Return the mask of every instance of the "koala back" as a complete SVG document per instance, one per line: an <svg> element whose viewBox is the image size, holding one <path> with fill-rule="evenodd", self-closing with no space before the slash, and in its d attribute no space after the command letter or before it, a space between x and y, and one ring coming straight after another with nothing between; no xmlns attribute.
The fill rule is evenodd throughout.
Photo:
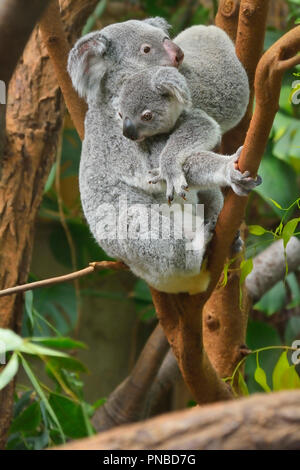
<svg viewBox="0 0 300 470"><path fill-rule="evenodd" d="M183 51L185 55L183 63L179 70L185 77L191 90L193 105L202 109L219 123L223 133L236 126L245 114L249 100L249 85L247 75L235 52L234 44L226 33L221 29L215 26L206 26L200 25L187 28L173 40Z"/></svg>

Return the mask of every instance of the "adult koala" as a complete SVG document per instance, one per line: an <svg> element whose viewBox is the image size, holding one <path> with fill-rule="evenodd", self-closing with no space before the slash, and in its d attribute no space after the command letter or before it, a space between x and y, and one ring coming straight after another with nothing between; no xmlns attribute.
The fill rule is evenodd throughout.
<svg viewBox="0 0 300 470"><path fill-rule="evenodd" d="M173 218L165 204L165 187L163 182L149 188L147 173L158 166L158 157L167 140L167 135L156 136L141 143L130 141L123 136L118 113L118 97L123 81L136 72L150 66L179 66L183 59L183 53L179 46L183 44L187 59L181 67L190 87L194 106L202 108L217 120L223 130L227 130L239 121L245 112L248 100L248 83L246 74L236 56L232 42L220 28L202 26L191 28L180 34L174 42L169 39L167 23L161 18L151 18L144 21L133 20L108 26L100 31L91 33L78 41L70 53L68 67L74 87L87 100L88 108L85 123L85 138L83 143L79 177L81 197L84 213L94 237L109 255L124 261L134 273L159 290L172 293L183 292L197 293L206 289L210 277L201 268L206 243L199 239L200 232L194 231L192 225L183 230L177 216L182 213L184 202L180 201L172 207L175 213ZM202 165L194 156L185 164L191 167L186 176L189 184L188 173L198 175ZM194 211L197 200L189 201L193 206ZM223 178L222 171L218 171L219 177ZM203 234L207 241L210 234ZM194 177L192 185L198 184ZM202 42L202 33L206 36ZM199 83L203 84L199 92Z"/></svg>

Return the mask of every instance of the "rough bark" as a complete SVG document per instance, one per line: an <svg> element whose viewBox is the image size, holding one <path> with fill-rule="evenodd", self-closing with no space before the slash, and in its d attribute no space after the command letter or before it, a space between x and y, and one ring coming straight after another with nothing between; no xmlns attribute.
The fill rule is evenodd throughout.
<svg viewBox="0 0 300 470"><path fill-rule="evenodd" d="M244 117L238 125L238 126L224 135L222 145L222 152L230 154L234 153L244 142L247 131L251 120L253 109L255 71L263 50L264 39L269 5L269 0L241 0L240 5L238 27L236 38L236 52L244 67L248 75L250 91L250 98L248 108Z"/></svg>
<svg viewBox="0 0 300 470"><path fill-rule="evenodd" d="M7 108L7 141L4 154L2 177L0 183L0 212L1 216L0 235L1 254L0 259L0 288L23 284L27 279L30 264L36 215L41 201L44 185L56 154L58 135L61 130L64 107L57 81L46 50L41 41L36 27L10 83ZM1 298L0 305L0 327L13 329L19 332L23 307L23 296L19 294ZM68 25L68 30L74 37L97 2L96 0L81 2L76 11L78 16L74 17L71 0L64 0L62 4L63 17ZM10 422L13 386L11 383L0 393L0 447L4 445L6 433Z"/></svg>
<svg viewBox="0 0 300 470"><path fill-rule="evenodd" d="M18 61L22 53L31 33L37 21L48 4L48 0L33 0L29 3L28 0L2 0L0 4L0 79L4 82L7 90L9 83ZM0 104L0 165L4 148L5 132L5 118L6 108L5 104Z"/></svg>
<svg viewBox="0 0 300 470"><path fill-rule="evenodd" d="M216 26L222 28L229 35L233 42L235 42L236 38L238 24L238 20L240 5L241 0L219 0L219 6L215 21Z"/></svg>
<svg viewBox="0 0 300 470"><path fill-rule="evenodd" d="M203 346L202 323L202 311L204 303L204 295L198 295L190 296L186 294L181 294L175 295L162 293L155 290L151 289L152 296L158 317L160 322L179 365L180 370L185 381L197 402L202 404L231 398L231 394L227 386L218 376L209 359Z"/></svg>
<svg viewBox="0 0 300 470"><path fill-rule="evenodd" d="M239 400L205 406L159 416L141 423L120 427L93 437L69 443L57 449L62 450L135 450L139 449L178 450L300 450L300 391L286 391L272 394L259 394Z"/></svg>
<svg viewBox="0 0 300 470"><path fill-rule="evenodd" d="M52 62L64 99L66 105L68 109L72 109L72 117L75 126L81 139L84 137L84 120L87 108L86 102L79 98L77 93L72 85L70 77L67 71L67 60L69 49L69 44L66 38L65 32L61 21L56 21L60 16L60 10L57 0L52 0L45 15L40 22L40 27L43 41L47 48L48 53L51 59L55 58Z"/></svg>

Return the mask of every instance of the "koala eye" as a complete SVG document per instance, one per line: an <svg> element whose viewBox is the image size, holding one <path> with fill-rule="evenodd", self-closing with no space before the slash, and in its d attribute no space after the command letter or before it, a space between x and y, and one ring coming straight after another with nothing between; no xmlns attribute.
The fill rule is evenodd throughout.
<svg viewBox="0 0 300 470"><path fill-rule="evenodd" d="M153 116L152 112L150 110L146 110L142 113L141 118L144 121L148 121L152 120Z"/></svg>
<svg viewBox="0 0 300 470"><path fill-rule="evenodd" d="M118 114L121 119L122 119L122 114L119 112Z"/></svg>
<svg viewBox="0 0 300 470"><path fill-rule="evenodd" d="M151 50L151 46L148 44L143 44L141 47L141 52L145 54L148 54Z"/></svg>

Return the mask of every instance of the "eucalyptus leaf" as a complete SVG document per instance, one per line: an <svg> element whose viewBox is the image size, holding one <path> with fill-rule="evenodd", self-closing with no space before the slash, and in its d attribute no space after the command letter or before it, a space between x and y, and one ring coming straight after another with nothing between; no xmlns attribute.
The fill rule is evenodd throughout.
<svg viewBox="0 0 300 470"><path fill-rule="evenodd" d="M4 368L0 373L0 390L4 388L13 378L16 374L18 370L19 366L18 356L14 353L7 364Z"/></svg>

